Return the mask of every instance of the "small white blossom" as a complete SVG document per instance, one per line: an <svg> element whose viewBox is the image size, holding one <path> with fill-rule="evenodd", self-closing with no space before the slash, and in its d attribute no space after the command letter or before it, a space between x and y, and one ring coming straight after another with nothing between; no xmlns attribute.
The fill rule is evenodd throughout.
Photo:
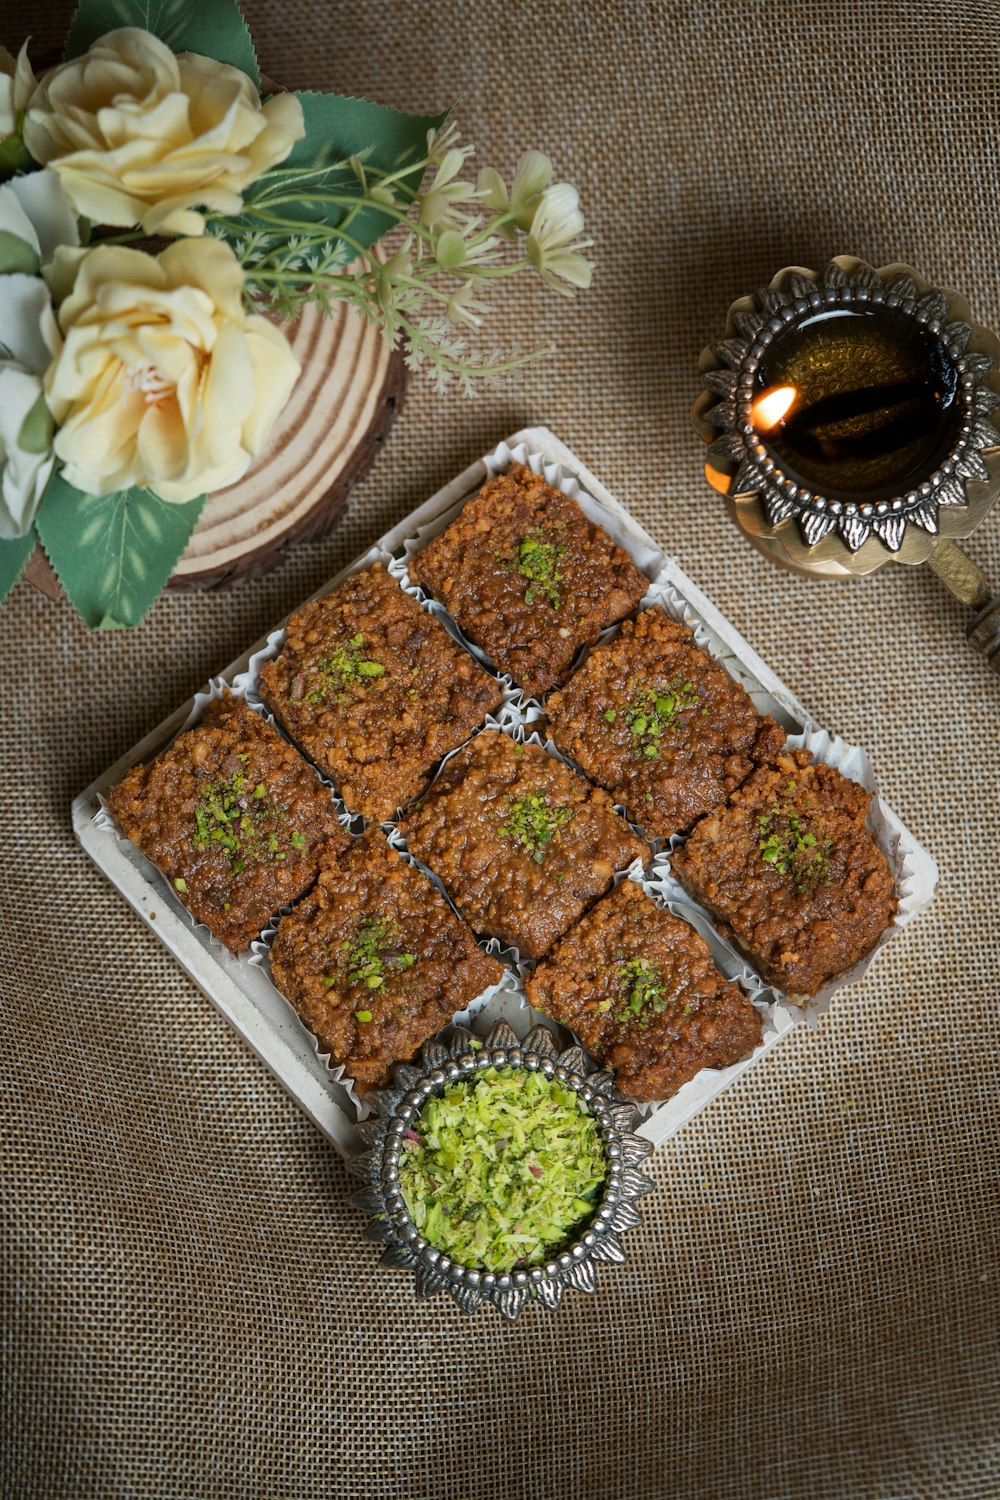
<svg viewBox="0 0 1000 1500"><path fill-rule="evenodd" d="M434 258L440 270L454 273L464 268L471 269L492 263L499 241L495 236L490 236L478 243L470 243L458 230L449 228L437 236L434 245ZM478 225L474 223L467 227L473 232Z"/></svg>
<svg viewBox="0 0 1000 1500"><path fill-rule="evenodd" d="M584 229L583 215L579 211L579 194L569 183L559 183L547 189L539 199L526 241L526 256L547 285L564 295L572 295L571 287L587 288L591 283L593 266L580 252L591 247L592 241L576 239Z"/></svg>
<svg viewBox="0 0 1000 1500"><path fill-rule="evenodd" d="M477 191L481 201L495 213L501 214L514 213L513 224L502 227L508 238L514 238L514 227L528 231L533 222L540 198L549 185L553 174L552 162L544 153L535 150L525 153L519 160L509 195L503 179L496 169L488 167L481 170L477 182Z"/></svg>
<svg viewBox="0 0 1000 1500"><path fill-rule="evenodd" d="M471 279L463 282L451 296L446 305L446 315L450 323L472 327L480 327L484 316L490 311L489 306L476 299L476 293L479 289L476 282Z"/></svg>
<svg viewBox="0 0 1000 1500"><path fill-rule="evenodd" d="M456 174L462 167L465 157L460 149L452 147L443 154L429 189L418 197L419 209L419 224L432 232L450 229L461 230L468 225L471 211L478 207L476 189L471 182L456 178Z"/></svg>
<svg viewBox="0 0 1000 1500"><path fill-rule="evenodd" d="M413 276L412 239L408 236L406 241L384 264L379 271L377 296L380 306L385 310L390 306L400 285L404 285Z"/></svg>
<svg viewBox="0 0 1000 1500"><path fill-rule="evenodd" d="M480 170L477 180L477 195L487 208L498 214L504 213L508 210L510 201L504 179L497 169L492 167L485 167Z"/></svg>
<svg viewBox="0 0 1000 1500"><path fill-rule="evenodd" d="M19 116L27 109L29 101L37 86L37 81L28 59L27 52L28 43L25 41L16 60L6 48L0 46L0 140L17 133Z"/></svg>
<svg viewBox="0 0 1000 1500"><path fill-rule="evenodd" d="M427 132L427 153L430 166L440 166L450 151L458 151L463 161L474 155L475 145L460 143L458 125L453 121L448 121L445 126L437 130L432 129Z"/></svg>

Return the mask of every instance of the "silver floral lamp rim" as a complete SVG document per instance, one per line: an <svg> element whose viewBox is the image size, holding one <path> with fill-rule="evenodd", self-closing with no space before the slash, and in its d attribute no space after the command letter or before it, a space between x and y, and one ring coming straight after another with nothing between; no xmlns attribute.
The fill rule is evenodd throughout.
<svg viewBox="0 0 1000 1500"><path fill-rule="evenodd" d="M967 302L956 293L937 289L912 267L896 263L876 269L856 257L837 256L820 271L786 266L766 287L737 300L730 309L723 339L704 350L699 365L705 388L693 406L692 418L712 457L736 469L725 497L730 513L755 545L778 562L801 572L839 576L871 573L893 560L912 565L924 563L942 538L963 538L978 528L1000 493L1000 436L989 419L1000 398L1000 340L972 320ZM816 494L781 473L749 422L752 378L767 347L799 319L822 307L878 305L900 310L939 341L958 372L966 408L955 444L943 462L918 485L886 501L847 503Z"/></svg>
<svg viewBox="0 0 1000 1500"><path fill-rule="evenodd" d="M367 1237L385 1246L381 1264L414 1271L416 1296L427 1299L445 1290L463 1312L469 1314L490 1303L511 1322L531 1299L552 1310L558 1309L567 1288L595 1292L597 1263L622 1264L626 1257L620 1236L642 1221L635 1202L655 1185L638 1167L652 1152L652 1144L632 1131L637 1109L616 1090L612 1074L595 1066L578 1045L560 1051L545 1026L535 1026L522 1041L505 1021L498 1022L484 1040L458 1026L446 1040L434 1040L423 1045L419 1064L397 1065L393 1085L368 1095L376 1113L357 1127L367 1149L349 1163L350 1170L367 1184L352 1200L371 1215ZM450 1082L473 1076L487 1067L524 1067L558 1079L585 1100L601 1131L608 1160L608 1183L585 1233L546 1264L499 1274L458 1265L428 1242L408 1216L399 1186L398 1163L404 1131L430 1097Z"/></svg>

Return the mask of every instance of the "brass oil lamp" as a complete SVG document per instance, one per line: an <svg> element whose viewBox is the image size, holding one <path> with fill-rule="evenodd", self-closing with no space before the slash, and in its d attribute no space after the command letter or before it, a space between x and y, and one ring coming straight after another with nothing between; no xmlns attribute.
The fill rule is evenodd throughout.
<svg viewBox="0 0 1000 1500"><path fill-rule="evenodd" d="M1000 595L993 596L982 573L957 545L983 522L1000 493L1000 434L992 424L993 409L1000 403L1000 340L972 322L968 304L955 293L934 289L912 268L898 264L876 269L853 257L836 257L820 273L793 267L780 271L768 287L736 301L730 310L723 340L704 351L699 364L705 386L691 413L696 429L709 445L705 474L753 545L774 561L799 573L827 577L869 574L893 561L909 565L928 563L957 597L974 611L966 635L1000 673Z"/></svg>

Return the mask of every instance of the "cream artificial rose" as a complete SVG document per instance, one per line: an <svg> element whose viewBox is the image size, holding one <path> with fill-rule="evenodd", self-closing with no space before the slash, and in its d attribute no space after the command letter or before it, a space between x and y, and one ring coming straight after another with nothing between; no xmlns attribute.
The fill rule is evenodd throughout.
<svg viewBox="0 0 1000 1500"><path fill-rule="evenodd" d="M278 94L261 106L259 94L242 71L190 52L176 55L162 42L143 29L127 27L108 33L77 59L57 67L43 78L28 107L23 138L32 157L56 170L75 209L97 223L114 226L141 225L146 234L200 235L205 221L194 205L225 214L239 213L242 191L266 170L284 160L305 131L301 103L291 94Z"/></svg>
<svg viewBox="0 0 1000 1500"><path fill-rule="evenodd" d="M69 484L96 496L141 484L166 501L183 502L237 481L264 446L301 370L283 334L262 316L246 313L243 302L244 272L230 249L217 239L178 240L155 258L133 249L104 245L84 253L73 288L58 313L65 344L46 374L45 389L58 428L54 445Z"/></svg>

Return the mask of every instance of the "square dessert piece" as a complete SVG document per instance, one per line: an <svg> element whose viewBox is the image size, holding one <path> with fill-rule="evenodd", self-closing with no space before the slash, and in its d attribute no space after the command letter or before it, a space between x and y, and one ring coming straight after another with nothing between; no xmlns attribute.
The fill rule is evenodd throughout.
<svg viewBox="0 0 1000 1500"><path fill-rule="evenodd" d="M419 1046L487 988L503 979L504 965L484 953L469 930L430 882L390 848L380 829L369 830L321 874L310 897L280 921L271 949L272 978L337 1065L343 1065L361 1093L389 1082L392 1063L411 1059Z"/></svg>
<svg viewBox="0 0 1000 1500"><path fill-rule="evenodd" d="M611 800L537 745L519 743L497 731L485 730L448 762L426 798L400 825L411 851L438 875L472 928L518 947L525 958L539 958L591 903L611 886L615 873L639 857L646 859L650 850L615 812Z"/></svg>
<svg viewBox="0 0 1000 1500"><path fill-rule="evenodd" d="M291 616L282 653L261 669L262 694L290 736L337 786L348 807L375 821L386 820L423 788L436 761L463 742L502 699L501 686L378 564L355 573L325 598L308 604Z"/></svg>
<svg viewBox="0 0 1000 1500"><path fill-rule="evenodd" d="M209 704L197 726L181 734L152 762L134 767L110 793L107 806L126 835L165 874L178 896L194 917L235 953L246 948L280 907L293 901L311 887L320 868L348 843L330 795L303 758L261 716L229 696Z"/></svg>
<svg viewBox="0 0 1000 1500"><path fill-rule="evenodd" d="M671 857L672 869L689 893L711 913L723 935L734 939L766 981L782 988L792 999L810 996L865 957L894 918L897 904L889 861L865 826L871 794L802 750L779 756L775 765L757 769L725 805L712 811L696 825L685 845Z"/></svg>
<svg viewBox="0 0 1000 1500"><path fill-rule="evenodd" d="M735 983L726 980L716 967L707 943L689 926L658 906L635 882L625 880L575 925L526 981L530 1004L570 1028L593 1057L613 1070L620 1090L639 1102L667 1099L703 1068L723 1068L746 1057L762 1040L762 1017Z"/></svg>
<svg viewBox="0 0 1000 1500"><path fill-rule="evenodd" d="M615 640L594 649L564 689L551 695L545 706L554 743L626 808L629 816L653 835L668 837L685 829L739 786L761 760L771 759L783 746L786 732L771 719L758 715L747 693L714 658L695 644L691 631L660 608L650 608L624 624Z"/></svg>
<svg viewBox="0 0 1000 1500"><path fill-rule="evenodd" d="M487 482L451 525L410 560L410 578L443 602L471 640L528 693L536 696L567 677L578 648L595 640L603 629L632 612L646 592L649 580L601 527L590 524L577 503L520 464L513 464L508 472Z"/></svg>

